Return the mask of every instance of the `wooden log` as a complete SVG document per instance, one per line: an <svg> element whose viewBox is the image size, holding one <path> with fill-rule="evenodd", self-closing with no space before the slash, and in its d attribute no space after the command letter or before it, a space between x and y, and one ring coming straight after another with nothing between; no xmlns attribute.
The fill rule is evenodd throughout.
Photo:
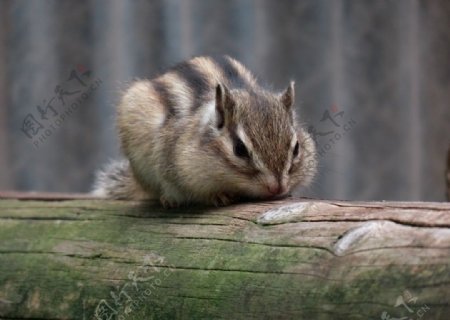
<svg viewBox="0 0 450 320"><path fill-rule="evenodd" d="M47 194L44 200L0 199L0 318L5 319L368 319L448 319L450 309L450 203L317 201L309 199L288 199L281 201L242 204L221 208L192 208L168 211L148 203L86 199L67 200L67 196L53 201Z"/></svg>
<svg viewBox="0 0 450 320"><path fill-rule="evenodd" d="M447 162L446 177L447 195L447 200L450 201L450 146L447 153Z"/></svg>

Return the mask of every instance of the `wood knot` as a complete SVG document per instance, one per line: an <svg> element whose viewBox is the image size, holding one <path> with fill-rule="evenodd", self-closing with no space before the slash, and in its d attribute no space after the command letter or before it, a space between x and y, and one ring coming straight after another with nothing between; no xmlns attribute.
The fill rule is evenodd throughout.
<svg viewBox="0 0 450 320"><path fill-rule="evenodd" d="M347 231L335 244L334 249L335 254L341 256L358 247L360 247L369 240L378 238L385 230L390 230L396 226L396 224L390 221L369 221L360 226L353 229Z"/></svg>
<svg viewBox="0 0 450 320"><path fill-rule="evenodd" d="M306 212L308 212L314 208L317 204L313 202L301 202L298 203L286 205L271 209L267 211L257 218L257 223L264 225L271 225L284 223L289 222L296 222L301 221Z"/></svg>

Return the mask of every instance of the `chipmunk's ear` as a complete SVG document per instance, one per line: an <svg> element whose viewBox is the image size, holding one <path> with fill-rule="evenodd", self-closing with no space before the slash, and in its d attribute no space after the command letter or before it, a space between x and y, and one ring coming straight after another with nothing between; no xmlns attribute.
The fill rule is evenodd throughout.
<svg viewBox="0 0 450 320"><path fill-rule="evenodd" d="M226 86L219 83L216 88L216 100L217 122L217 127L220 129L230 124L233 117L233 115L235 104L230 92Z"/></svg>
<svg viewBox="0 0 450 320"><path fill-rule="evenodd" d="M294 85L295 87L295 82L293 81L291 81L288 87L281 95L281 101L283 105L288 109L286 110L291 110L294 103L295 95L295 90Z"/></svg>

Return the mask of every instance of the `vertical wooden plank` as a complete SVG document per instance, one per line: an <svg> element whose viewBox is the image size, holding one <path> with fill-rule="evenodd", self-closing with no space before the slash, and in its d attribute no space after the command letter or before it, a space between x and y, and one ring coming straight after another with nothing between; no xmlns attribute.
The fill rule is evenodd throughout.
<svg viewBox="0 0 450 320"><path fill-rule="evenodd" d="M8 112L7 103L7 97L9 94L8 82L6 76L7 48L7 34L9 31L9 9L10 3L6 1L1 1L0 4L0 189L5 189L12 188L13 184L10 166L9 152L10 134L8 130L7 123Z"/></svg>
<svg viewBox="0 0 450 320"><path fill-rule="evenodd" d="M330 46L327 58L329 65L330 93L330 105L325 109L331 113L333 119L339 126L333 124L328 127L327 132L334 132L329 135L325 145L319 145L319 151L328 154L326 147L329 145L333 148L329 156L322 157L320 152L320 157L325 159L325 164L336 174L332 174L333 180L327 179L333 193L332 197L340 199L351 199L353 195L352 184L354 177L355 156L354 145L352 141L351 131L345 132L342 128L355 114L355 109L350 97L352 92L348 89L347 74L349 61L346 58L346 50L350 44L347 39L345 20L345 11L344 1L338 0L330 4L328 14L330 18L328 25L330 36ZM342 117L338 115L342 113Z"/></svg>
<svg viewBox="0 0 450 320"><path fill-rule="evenodd" d="M78 106L68 113L64 121L58 129L57 135L58 157L61 163L59 171L60 179L57 185L57 191L72 191L80 192L88 190L92 181L92 175L99 162L99 156L103 148L108 150L108 143L104 138L104 131L108 128L102 121L96 99L98 95L103 89L102 85L91 91L88 98L82 98L86 88L77 83L73 80L67 81L72 71L76 71L80 75L85 71L91 72L90 77L81 76L88 87L93 81L92 79L99 77L98 73L93 64L94 55L93 50L94 46L93 39L93 16L88 0L74 2L65 0L55 2L55 22L57 35L55 49L59 61L58 74L59 83L63 83L72 88L70 92L78 92L66 97L69 104L76 102ZM63 111L68 106L61 106ZM108 140L112 140L111 136Z"/></svg>
<svg viewBox="0 0 450 320"><path fill-rule="evenodd" d="M8 170L10 165L9 160L9 135L6 119L8 116L6 105L6 97L8 89L6 78L6 57L7 53L6 38L6 34L8 31L9 24L8 23L9 3L5 1L1 1L0 4L0 189L7 189L12 187L11 171Z"/></svg>
<svg viewBox="0 0 450 320"><path fill-rule="evenodd" d="M423 168L422 163L423 154L422 150L423 142L422 138L423 134L422 125L423 127L421 98L422 94L421 87L422 61L420 58L420 50L423 37L419 12L418 1L415 0L411 1L399 1L399 10L404 18L399 19L399 29L398 50L399 62L398 69L396 73L397 85L398 90L404 100L403 106L404 112L403 122L399 122L404 128L402 135L405 147L404 160L406 172L405 185L404 189L408 191L405 200L421 199L422 180L421 177ZM400 163L398 163L398 168L401 168Z"/></svg>
<svg viewBox="0 0 450 320"><path fill-rule="evenodd" d="M236 21L239 20L238 14L234 10L234 1L206 1L196 0L191 2L192 4L191 8L192 30L192 46L194 55L217 55L228 54L240 59L238 44L238 40L241 36Z"/></svg>
<svg viewBox="0 0 450 320"><path fill-rule="evenodd" d="M399 45L402 35L402 26L406 18L402 11L401 1L397 2L377 1L363 1L359 2L345 1L345 31L348 38L348 46L346 50L347 70L347 78L346 89L351 97L352 106L357 124L351 133L352 142L357 152L352 174L354 179L350 180L352 199L409 199L410 193L409 188L404 185L409 179L409 149L405 143L405 133L409 127L408 116L409 109L408 90L399 90L405 78L400 72L401 63L405 58L399 50Z"/></svg>
<svg viewBox="0 0 450 320"><path fill-rule="evenodd" d="M164 68L166 61L167 48L164 44L165 38L163 16L163 6L164 0L149 1L143 0L129 2L130 12L132 18L129 22L128 44L131 48L129 58L132 64L132 76L142 78L150 78L154 76Z"/></svg>
<svg viewBox="0 0 450 320"><path fill-rule="evenodd" d="M189 0L168 0L162 2L162 15L161 28L162 26L164 36L161 40L162 44L162 48L165 52L165 63L172 65L188 58L193 55L194 51L192 23L193 23L192 14L192 2Z"/></svg>
<svg viewBox="0 0 450 320"><path fill-rule="evenodd" d="M450 141L450 66L449 62L450 52L450 2L443 0L437 1L420 1L420 14L422 23L420 59L423 65L421 80L422 97L421 95L422 110L421 121L423 125L423 142L420 147L424 159L421 169L423 173L421 181L422 187L421 200L445 201L445 179L443 174L445 170L445 159Z"/></svg>
<svg viewBox="0 0 450 320"><path fill-rule="evenodd" d="M51 122L42 118L37 110L39 104L42 108L50 100L53 94L54 87L58 82L57 72L58 62L55 44L56 35L54 2L41 2L27 1L25 2L11 2L9 32L7 36L8 45L7 62L7 78L9 82L9 94L6 101L8 117L7 122L8 130L11 135L10 152L10 158L14 160L9 168L14 176L16 188L20 190L58 190L58 179L62 176L59 168L63 167L63 163L58 155L59 151L57 143L58 137L50 126ZM31 113L42 125L33 141L25 135L22 129L25 117ZM37 149L34 143L38 143Z"/></svg>

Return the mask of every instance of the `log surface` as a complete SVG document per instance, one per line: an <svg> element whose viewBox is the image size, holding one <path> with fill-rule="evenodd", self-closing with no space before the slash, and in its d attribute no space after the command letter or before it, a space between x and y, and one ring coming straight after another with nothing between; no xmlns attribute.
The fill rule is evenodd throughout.
<svg viewBox="0 0 450 320"><path fill-rule="evenodd" d="M34 195L29 199L0 199L0 318L5 319L367 319L447 319L450 312L450 203L317 201L308 199L289 199L273 202L241 204L222 208L197 208L166 210L148 203L86 199L52 199L47 195L43 201Z"/></svg>

